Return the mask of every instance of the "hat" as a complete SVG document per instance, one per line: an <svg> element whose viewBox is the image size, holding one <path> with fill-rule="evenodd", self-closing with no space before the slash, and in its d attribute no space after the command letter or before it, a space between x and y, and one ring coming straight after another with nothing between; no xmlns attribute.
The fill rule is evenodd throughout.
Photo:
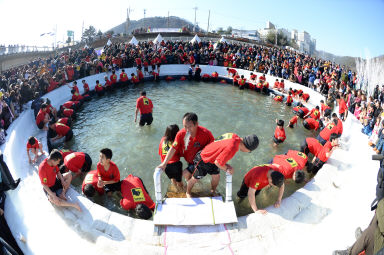
<svg viewBox="0 0 384 255"><path fill-rule="evenodd" d="M243 142L245 146L245 147L251 151L255 150L258 146L259 142L259 140L257 136L258 135L253 134L251 135L246 136L243 138Z"/></svg>

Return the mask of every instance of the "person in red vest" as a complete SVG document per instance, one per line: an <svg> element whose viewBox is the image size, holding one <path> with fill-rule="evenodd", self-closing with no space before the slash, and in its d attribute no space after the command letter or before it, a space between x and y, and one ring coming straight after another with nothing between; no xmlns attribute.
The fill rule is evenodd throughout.
<svg viewBox="0 0 384 255"><path fill-rule="evenodd" d="M277 102L282 102L283 100L283 96L281 95L278 95L274 96L273 100Z"/></svg>
<svg viewBox="0 0 384 255"><path fill-rule="evenodd" d="M84 173L90 171L92 164L92 160L88 154L83 152L73 152L65 157L64 160L64 164L65 168L74 173L76 177L82 173Z"/></svg>
<svg viewBox="0 0 384 255"><path fill-rule="evenodd" d="M73 135L72 129L68 126L64 124L60 123L56 123L53 119L53 121L51 121L49 125L50 129L51 129L56 132L56 136L51 139L51 141L54 141L59 139L65 136L65 142L66 142L72 139Z"/></svg>
<svg viewBox="0 0 384 255"><path fill-rule="evenodd" d="M269 95L269 83L265 80L263 83L262 92L267 95Z"/></svg>
<svg viewBox="0 0 384 255"><path fill-rule="evenodd" d="M137 71L137 76L139 80L139 82L144 82L144 76L142 71L140 71L142 70L138 68Z"/></svg>
<svg viewBox="0 0 384 255"><path fill-rule="evenodd" d="M258 147L259 141L258 137L255 134L246 136L241 139L236 133L225 133L219 137L213 142L204 147L204 149L198 152L195 156L193 161L194 165L194 169L192 173L192 177L187 181L187 190L186 194L189 199L192 196L191 191L194 185L201 179L208 174L212 176L211 183L211 192L213 196L216 196L216 189L220 179L220 170L232 175L234 171L233 167L229 164L227 162L233 158L238 151L246 152L250 152L254 150Z"/></svg>
<svg viewBox="0 0 384 255"><path fill-rule="evenodd" d="M104 189L97 186L98 180L97 170L92 170L88 172L85 177L82 184L82 191L85 196L89 198L94 196L96 192L100 195L103 195L104 193Z"/></svg>
<svg viewBox="0 0 384 255"><path fill-rule="evenodd" d="M100 96L104 95L104 88L102 84L100 84L99 80L96 80L95 90L98 96Z"/></svg>
<svg viewBox="0 0 384 255"><path fill-rule="evenodd" d="M331 108L324 103L324 100L320 100L320 107L321 105L320 109L321 117L323 117L325 113L325 112L327 109L331 110Z"/></svg>
<svg viewBox="0 0 384 255"><path fill-rule="evenodd" d="M36 162L38 158L39 157L44 154L43 150L42 149L42 145L38 140L36 137L30 136L27 143L27 156L28 154L29 163L36 163ZM32 160L30 155L30 150L35 156L33 160ZM40 150L40 155L39 153Z"/></svg>
<svg viewBox="0 0 384 255"><path fill-rule="evenodd" d="M310 117L316 120L319 120L320 118L320 110L319 106L317 106L310 111L303 117L304 119L308 117Z"/></svg>
<svg viewBox="0 0 384 255"><path fill-rule="evenodd" d="M115 74L115 70L112 70L112 74L110 76L110 80L112 84L113 85L117 83L117 75Z"/></svg>
<svg viewBox="0 0 384 255"><path fill-rule="evenodd" d="M326 125L316 138L316 140L317 138L322 145L323 145L329 140L332 133L336 133L337 134L339 129L337 125L338 123L339 122L335 119L334 118L331 122Z"/></svg>
<svg viewBox="0 0 384 255"><path fill-rule="evenodd" d="M169 179L171 179L172 184L179 190L184 186L182 182L182 162L180 161L180 157L179 153L175 153L168 163L164 170ZM166 129L165 133L160 142L159 146L159 150L158 152L160 156L162 163L165 158L175 139L176 135L179 130L179 126L175 124L173 125L169 125Z"/></svg>
<svg viewBox="0 0 384 255"><path fill-rule="evenodd" d="M245 80L244 75L241 75L241 76L237 83L238 83L239 89L242 90L246 88L246 78Z"/></svg>
<svg viewBox="0 0 384 255"><path fill-rule="evenodd" d="M336 133L332 133L329 139L324 145L322 149L316 154L312 161L313 167L311 171L312 173L316 174L322 167L327 161L330 156L332 155L333 151L339 147L338 140L338 136Z"/></svg>
<svg viewBox="0 0 384 255"><path fill-rule="evenodd" d="M134 84L134 85L139 83L139 80L137 76L133 73L131 73L131 83Z"/></svg>
<svg viewBox="0 0 384 255"><path fill-rule="evenodd" d="M304 117L307 113L308 115L309 109L304 106L300 103L297 103L299 104L295 107L293 109L294 112L297 113L300 118L304 118Z"/></svg>
<svg viewBox="0 0 384 255"><path fill-rule="evenodd" d="M337 95L336 98L336 100L339 106L339 115L341 120L344 122L348 115L348 108L345 101L342 97L339 96L341 95Z"/></svg>
<svg viewBox="0 0 384 255"><path fill-rule="evenodd" d="M284 81L282 78L278 86L278 91L283 92L284 92L285 86Z"/></svg>
<svg viewBox="0 0 384 255"><path fill-rule="evenodd" d="M109 81L108 76L104 76L105 84L104 83L104 88L108 91L112 90L112 84L110 80Z"/></svg>
<svg viewBox="0 0 384 255"><path fill-rule="evenodd" d="M44 160L39 166L38 172L39 176L43 189L49 200L53 204L60 207L72 207L80 211L82 210L79 205L75 203L68 202L65 195L70 186L72 180L72 176L69 172L62 175L59 170L58 165L62 159L62 155L58 150L54 149L50 154L48 158L44 159Z"/></svg>
<svg viewBox="0 0 384 255"><path fill-rule="evenodd" d="M298 117L296 114L295 116L291 118L289 122L287 127L294 128L295 123L297 126Z"/></svg>
<svg viewBox="0 0 384 255"><path fill-rule="evenodd" d="M128 85L128 83L129 79L127 74L126 74L124 69L123 68L120 74L119 82L123 85Z"/></svg>
<svg viewBox="0 0 384 255"><path fill-rule="evenodd" d="M297 162L298 166L299 169L303 169L309 165L308 158L308 157L305 153L295 150L288 150L288 152L286 154L287 156L292 158Z"/></svg>
<svg viewBox="0 0 384 255"><path fill-rule="evenodd" d="M228 76L233 77L236 75L237 75L237 71L235 69L231 68L227 68L226 70L228 71Z"/></svg>
<svg viewBox="0 0 384 255"><path fill-rule="evenodd" d="M318 121L316 119L312 118L306 118L305 120L304 118L303 125L304 127L309 130L313 130L317 131L318 130L320 125Z"/></svg>
<svg viewBox="0 0 384 255"><path fill-rule="evenodd" d="M77 86L77 81L74 81L72 86L69 84L66 85L70 88L71 91L74 90L78 93L79 93L79 88Z"/></svg>
<svg viewBox="0 0 384 255"><path fill-rule="evenodd" d="M260 192L264 187L270 186L274 186L279 188L279 195L277 200L274 205L275 207L279 207L283 196L285 187L284 182L284 176L281 172L276 171L274 166L269 164L265 165L260 165L254 167L245 174L242 184L236 195L241 199L243 199L248 196L249 203L252 209L255 213L258 212L264 214L268 212L265 210L258 209L255 198Z"/></svg>
<svg viewBox="0 0 384 255"><path fill-rule="evenodd" d="M301 92L299 95L299 98L305 102L309 102L308 101L310 97L310 95L306 93Z"/></svg>
<svg viewBox="0 0 384 255"><path fill-rule="evenodd" d="M47 110L47 104L43 103L36 117L36 124L39 129L48 130L48 127L45 125L50 121L50 117L46 110Z"/></svg>
<svg viewBox="0 0 384 255"><path fill-rule="evenodd" d="M72 109L76 110L79 109L80 105L80 101L68 101L64 103L63 106L68 109Z"/></svg>
<svg viewBox="0 0 384 255"><path fill-rule="evenodd" d="M215 71L215 73L214 71L211 75L211 79L213 82L217 82L219 74Z"/></svg>
<svg viewBox="0 0 384 255"><path fill-rule="evenodd" d="M336 113L333 113L332 115L332 119L337 120L337 132L339 138L342 135L343 131L343 126L342 122L338 117Z"/></svg>
<svg viewBox="0 0 384 255"><path fill-rule="evenodd" d="M280 84L278 79L277 78L274 84L273 88L276 89L279 87L279 83Z"/></svg>
<svg viewBox="0 0 384 255"><path fill-rule="evenodd" d="M155 208L156 204L153 201L149 195L147 190L141 178L134 176L130 174L125 179L121 181L121 187L122 199L120 200L120 204L124 210L134 210L139 218L144 219L148 219L152 216L152 212Z"/></svg>
<svg viewBox="0 0 384 255"><path fill-rule="evenodd" d="M306 154L307 156L310 153L315 156L316 155L322 150L323 146L316 138L308 137L303 141L303 142L301 145L300 152L302 152Z"/></svg>
<svg viewBox="0 0 384 255"><path fill-rule="evenodd" d="M73 109L68 109L61 105L59 110L58 115L59 119L61 117L67 117L72 119L76 119L76 115Z"/></svg>
<svg viewBox="0 0 384 255"><path fill-rule="evenodd" d="M98 180L97 187L102 188L104 188L105 191L108 196L111 196L113 192L118 191L120 191L121 185L120 177L120 173L118 168L116 164L111 160L112 158L112 152L109 148L105 148L101 150L100 151L99 161L97 165L97 170Z"/></svg>
<svg viewBox="0 0 384 255"><path fill-rule="evenodd" d="M300 166L293 157L291 157L287 155L276 155L273 159L272 163L276 168L276 170L283 174L285 179L293 179L296 183L300 184L301 183L305 180L305 175L303 171L301 170Z"/></svg>
<svg viewBox="0 0 384 255"><path fill-rule="evenodd" d="M287 106L291 106L293 102L292 93L293 92L288 92L288 95L286 100L286 104Z"/></svg>
<svg viewBox="0 0 384 255"><path fill-rule="evenodd" d="M282 120L276 120L276 124L277 124L274 135L273 139L274 143L274 146L278 146L277 145L284 142L286 138L286 136L284 128L284 121Z"/></svg>
<svg viewBox="0 0 384 255"><path fill-rule="evenodd" d="M152 101L148 98L146 96L146 92L144 91L141 92L141 97L138 98L136 102L135 117L134 121L136 122L137 120L137 115L140 110L140 119L139 124L140 126L144 126L146 124L150 126L153 120L152 112L153 110L153 106Z"/></svg>
<svg viewBox="0 0 384 255"><path fill-rule="evenodd" d="M202 80L205 82L209 82L211 80L211 76L208 74L206 73L202 75Z"/></svg>
<svg viewBox="0 0 384 255"><path fill-rule="evenodd" d="M152 71L149 73L153 76L153 80L155 81L159 81L159 74L157 72L153 71Z"/></svg>
<svg viewBox="0 0 384 255"><path fill-rule="evenodd" d="M71 93L72 93L72 97L71 99L72 101L76 101L80 102L81 105L84 101L84 96L81 95L74 90L72 90Z"/></svg>

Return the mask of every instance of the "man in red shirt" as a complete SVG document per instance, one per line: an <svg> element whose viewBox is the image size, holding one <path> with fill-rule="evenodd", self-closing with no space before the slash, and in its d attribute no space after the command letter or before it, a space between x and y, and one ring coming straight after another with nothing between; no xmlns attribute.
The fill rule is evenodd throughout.
<svg viewBox="0 0 384 255"><path fill-rule="evenodd" d="M103 148L105 149L100 150L100 154L99 161L97 165L97 170L98 180L97 187L100 188L104 188L104 189L108 196L111 196L113 191L120 191L120 173L118 168L116 164L112 161L111 160L112 156L112 152L113 151L108 148Z"/></svg>
<svg viewBox="0 0 384 255"><path fill-rule="evenodd" d="M42 145L35 137L31 136L32 137L29 137L27 144L27 154L29 159L29 163L36 163L38 157L44 154L43 150L42 149ZM31 151L35 156L33 160L32 160L29 152ZM40 150L40 155L39 155L38 150Z"/></svg>
<svg viewBox="0 0 384 255"><path fill-rule="evenodd" d="M285 179L293 179L297 184L302 183L305 179L305 175L303 171L301 169L301 165L298 164L294 158L287 155L276 155L273 159L272 163L276 168L276 170L283 174Z"/></svg>
<svg viewBox="0 0 384 255"><path fill-rule="evenodd" d="M300 152L302 152L306 154L307 155L309 155L309 153L313 154L314 156L318 154L323 147L323 146L316 138L308 137L307 137L301 145Z"/></svg>
<svg viewBox="0 0 384 255"><path fill-rule="evenodd" d="M336 98L336 100L339 106L339 114L342 121L345 121L346 117L347 119L348 113L348 109L346 103L343 98L340 97L340 95L337 95Z"/></svg>
<svg viewBox="0 0 384 255"><path fill-rule="evenodd" d="M228 76L233 77L237 74L237 71L235 69L231 68L227 68L228 74Z"/></svg>
<svg viewBox="0 0 384 255"><path fill-rule="evenodd" d="M194 166L193 161L198 151L202 150L204 147L214 141L214 138L211 132L204 127L198 125L198 118L195 113L187 112L183 117L183 124L184 128L179 131L176 136L171 148L169 150L164 160L158 167L162 169L165 169L168 163L175 153L179 153L179 155L184 157L188 164L187 168L183 172L184 176L187 181L191 178L194 170Z"/></svg>
<svg viewBox="0 0 384 255"><path fill-rule="evenodd" d="M325 113L325 111L329 109L330 110L332 109L324 103L324 100L320 100L320 107L321 105L320 109L321 117L323 117Z"/></svg>
<svg viewBox="0 0 384 255"><path fill-rule="evenodd" d="M96 192L97 191L99 195L103 195L104 191L104 189L97 186L98 180L97 170L92 170L88 172L83 181L82 186L82 191L85 196L89 198L94 196Z"/></svg>
<svg viewBox="0 0 384 255"><path fill-rule="evenodd" d="M90 171L92 164L92 160L88 154L83 152L73 152L65 157L64 160L64 166L69 170L74 173L76 177L82 173L84 173Z"/></svg>
<svg viewBox="0 0 384 255"><path fill-rule="evenodd" d="M312 118L306 118L305 120L304 118L303 125L304 127L309 130L315 130L317 131L320 125L318 121L316 119Z"/></svg>
<svg viewBox="0 0 384 255"><path fill-rule="evenodd" d="M115 74L115 70L113 70L111 76L110 75L110 80L113 86L113 84L116 84L117 80L117 75Z"/></svg>
<svg viewBox="0 0 384 255"><path fill-rule="evenodd" d="M275 133L273 138L274 144L274 146L278 146L277 145L284 142L286 138L286 136L284 128L284 121L282 120L276 120L277 128L276 126Z"/></svg>
<svg viewBox="0 0 384 255"><path fill-rule="evenodd" d="M52 142L61 138L65 136L65 142L66 142L72 139L73 135L72 129L68 126L64 124L60 123L56 123L53 119L53 121L51 121L49 126L50 128L51 129L56 132L56 136L51 139L51 143Z"/></svg>
<svg viewBox="0 0 384 255"><path fill-rule="evenodd" d="M313 167L311 171L308 171L315 174L319 171L326 162L331 155L335 149L339 147L338 140L338 136L336 133L332 133L330 137L329 141L327 141L323 147L315 156L312 161Z"/></svg>
<svg viewBox="0 0 384 255"><path fill-rule="evenodd" d="M316 120L319 120L320 118L320 112L319 108L320 110L319 106L317 106L310 111L303 117L304 119L308 117L310 117Z"/></svg>
<svg viewBox="0 0 384 255"><path fill-rule="evenodd" d="M49 201L53 204L57 206L72 207L81 212L81 209L78 204L68 202L65 195L67 190L69 189L72 178L72 174L68 173L62 175L59 170L58 165L62 159L62 155L58 150L54 149L46 159L40 164L38 172L41 183L44 191L48 197Z"/></svg>
<svg viewBox="0 0 384 255"><path fill-rule="evenodd" d="M232 175L234 170L232 166L226 163L233 158L237 151L250 152L258 147L259 141L257 135L251 135L241 138L236 133L226 133L221 136L211 143L205 146L203 150L198 152L193 160L194 164L194 170L192 174L192 178L189 179L187 183L187 191L186 193L187 197L191 197L191 190L196 182L208 174L212 175L211 186L211 192L215 197L217 186L220 180L220 169Z"/></svg>
<svg viewBox="0 0 384 255"><path fill-rule="evenodd" d="M337 120L337 132L339 138L342 135L343 131L343 126L342 122L338 117L336 113L333 113L332 115L332 119Z"/></svg>
<svg viewBox="0 0 384 255"><path fill-rule="evenodd" d="M242 184L239 191L237 192L237 196L242 199L248 196L249 203L254 212L259 212L266 215L267 211L265 210L261 210L257 208L255 197L264 187L271 186L275 186L279 188L279 195L277 200L274 205L276 207L280 206L284 191L284 175L279 172L274 170L276 168L269 164L267 165L260 165L254 167L245 174Z"/></svg>
<svg viewBox="0 0 384 255"><path fill-rule="evenodd" d="M288 127L293 128L294 128L295 123L297 125L298 116L296 114L294 117L293 116L289 122Z"/></svg>
<svg viewBox="0 0 384 255"><path fill-rule="evenodd" d="M124 69L122 69L122 72L120 74L120 78L119 82L123 85L128 85L129 78L128 78L127 74L126 74Z"/></svg>
<svg viewBox="0 0 384 255"><path fill-rule="evenodd" d="M48 130L48 127L44 125L50 121L50 117L48 113L47 112L47 104L43 103L36 117L36 125L37 125L39 129Z"/></svg>
<svg viewBox="0 0 384 255"><path fill-rule="evenodd" d="M153 106L152 101L148 98L146 96L146 92L144 91L141 92L141 97L138 98L136 102L135 117L135 123L137 120L137 115L140 110L140 120L139 124L140 126L144 126L146 124L150 126L153 120L152 112L153 110Z"/></svg>
<svg viewBox="0 0 384 255"><path fill-rule="evenodd" d="M135 210L137 215L140 218L144 219L148 219L152 216L152 212L155 208L155 204L149 195L147 190L141 178L134 176L130 174L125 179L121 181L121 187L122 199L120 200L120 204L124 210ZM148 213L142 213L142 210L144 210ZM140 210L137 210L139 206Z"/></svg>
<svg viewBox="0 0 384 255"><path fill-rule="evenodd" d="M316 139L318 139L321 144L323 145L329 140L332 133L336 133L337 134L338 129L337 125L338 121L334 119L329 123L327 124L319 134Z"/></svg>

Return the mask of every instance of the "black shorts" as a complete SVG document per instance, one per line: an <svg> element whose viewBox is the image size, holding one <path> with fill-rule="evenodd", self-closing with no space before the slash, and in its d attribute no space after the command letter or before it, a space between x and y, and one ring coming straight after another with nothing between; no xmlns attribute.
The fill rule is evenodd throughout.
<svg viewBox="0 0 384 255"><path fill-rule="evenodd" d="M281 140L276 138L277 137L273 137L273 139L274 143L279 144L285 142Z"/></svg>
<svg viewBox="0 0 384 255"><path fill-rule="evenodd" d="M60 195L63 189L63 187L61 182L56 176L55 184L53 186L49 187L50 190L58 196ZM45 194L48 195L48 194L45 189L43 189Z"/></svg>
<svg viewBox="0 0 384 255"><path fill-rule="evenodd" d="M290 122L289 126L290 128L294 128L294 124L291 124Z"/></svg>
<svg viewBox="0 0 384 255"><path fill-rule="evenodd" d="M324 144L328 141L324 139L320 136L320 134L315 138L321 143L324 147Z"/></svg>
<svg viewBox="0 0 384 255"><path fill-rule="evenodd" d="M85 154L85 161L81 170L81 172L86 172L90 171L92 164L92 160L88 154L87 153L83 153Z"/></svg>
<svg viewBox="0 0 384 255"><path fill-rule="evenodd" d="M44 121L42 121L38 123L37 126L39 129L43 129L44 125Z"/></svg>
<svg viewBox="0 0 384 255"><path fill-rule="evenodd" d="M345 112L344 112L340 114L340 119L344 120Z"/></svg>
<svg viewBox="0 0 384 255"><path fill-rule="evenodd" d="M322 166L326 163L322 161L318 158L316 158L313 164L313 166L311 171L314 175L315 174L322 168Z"/></svg>
<svg viewBox="0 0 384 255"><path fill-rule="evenodd" d="M156 66L155 65L151 65L152 70L153 72L156 68Z"/></svg>
<svg viewBox="0 0 384 255"><path fill-rule="evenodd" d="M303 125L307 130L311 130L311 129L307 121L305 120L303 121Z"/></svg>
<svg viewBox="0 0 384 255"><path fill-rule="evenodd" d="M291 106L293 104L291 103L286 103L287 106Z"/></svg>
<svg viewBox="0 0 384 255"><path fill-rule="evenodd" d="M195 168L194 164L192 164L188 163L188 165L186 169L186 170L192 174L193 173Z"/></svg>
<svg viewBox="0 0 384 255"><path fill-rule="evenodd" d="M298 116L301 118L303 118L305 116L304 111L300 109L298 112Z"/></svg>
<svg viewBox="0 0 384 255"><path fill-rule="evenodd" d="M104 186L104 189L106 193L110 192L121 191L121 181L111 184L108 184Z"/></svg>
<svg viewBox="0 0 384 255"><path fill-rule="evenodd" d="M193 173L192 174L195 179L200 179L207 175L208 174L213 175L220 174L220 172L218 168L215 164L209 163L205 163L201 158L201 154L200 156L201 151L197 153L194 159L194 164L195 168Z"/></svg>
<svg viewBox="0 0 384 255"><path fill-rule="evenodd" d="M245 185L244 180L243 180L242 184L238 192L237 191L237 196L240 198L244 198L248 196L248 192L249 188ZM259 194L261 190L256 190L255 196Z"/></svg>
<svg viewBox="0 0 384 255"><path fill-rule="evenodd" d="M73 132L72 129L70 129L65 136L66 138L65 137L65 142L67 142L71 140L73 136Z"/></svg>
<svg viewBox="0 0 384 255"><path fill-rule="evenodd" d="M139 124L140 126L144 126L145 124L150 125L151 125L151 124L153 120L152 113L146 113L148 114L143 114L140 116L140 120Z"/></svg>
<svg viewBox="0 0 384 255"><path fill-rule="evenodd" d="M148 66L145 66L144 68L144 72L148 72Z"/></svg>
<svg viewBox="0 0 384 255"><path fill-rule="evenodd" d="M181 182L182 176L182 163L183 162L179 161L167 165L165 169L165 172L169 179L175 179L177 183L178 182Z"/></svg>
<svg viewBox="0 0 384 255"><path fill-rule="evenodd" d="M308 155L309 154L309 150L306 140L306 138L302 144L301 143L300 152L306 153L304 154Z"/></svg>
<svg viewBox="0 0 384 255"><path fill-rule="evenodd" d="M159 62L157 65L158 70L160 68L161 64Z"/></svg>

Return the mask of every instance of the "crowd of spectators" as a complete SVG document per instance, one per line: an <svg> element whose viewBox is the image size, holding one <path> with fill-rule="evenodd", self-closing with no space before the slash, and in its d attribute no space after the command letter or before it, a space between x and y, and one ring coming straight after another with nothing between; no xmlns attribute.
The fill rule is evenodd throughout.
<svg viewBox="0 0 384 255"><path fill-rule="evenodd" d="M203 41L199 43L194 43L178 41L163 41L159 44L155 44L151 41L145 41L135 45L124 43L114 43L105 46L102 52L99 56L93 48L86 48L57 53L49 57L35 59L28 64L3 71L0 75L0 86L2 97L1 104L1 120L2 128L6 129L22 110L25 103L29 101L40 97L44 94L66 83L94 74L114 69L134 67L138 65L151 66L162 64L186 64L213 65L244 69L268 74L313 88L326 96L328 105L334 105L337 94L344 96L352 113L358 116L373 129L373 124L377 118L369 120L370 116L379 116L378 110L374 111L370 108L381 109L380 104L370 104L377 98L381 103L384 99L384 93L380 89L376 90L372 97L367 97L365 92L356 89L357 75L346 67L291 50L272 47L235 43L216 43L208 41ZM367 115L361 117L362 112Z"/></svg>

